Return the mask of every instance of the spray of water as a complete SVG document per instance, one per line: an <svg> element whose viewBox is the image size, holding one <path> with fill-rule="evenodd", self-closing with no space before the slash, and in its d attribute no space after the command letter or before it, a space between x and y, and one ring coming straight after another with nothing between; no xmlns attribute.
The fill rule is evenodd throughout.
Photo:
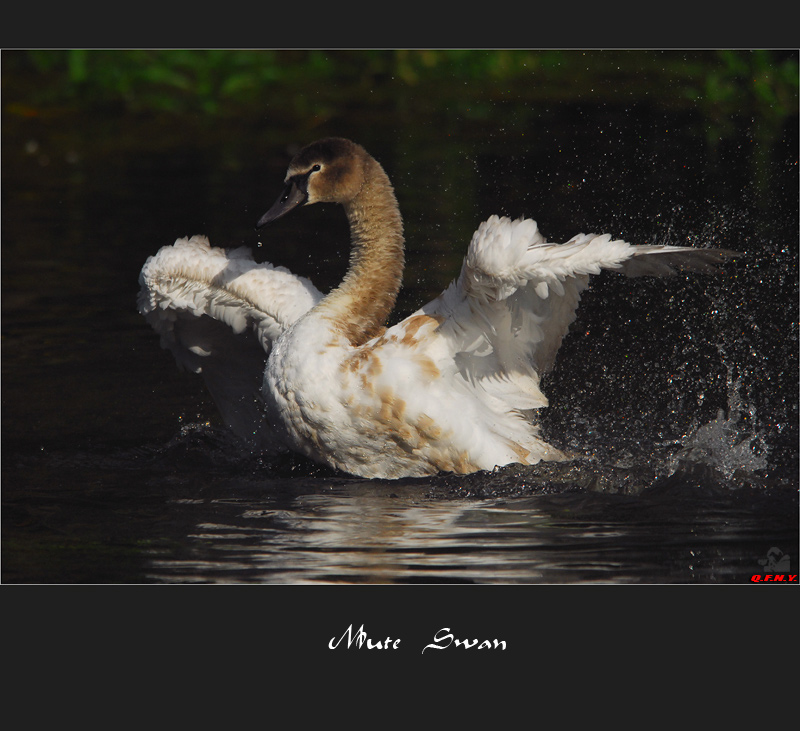
<svg viewBox="0 0 800 731"><path fill-rule="evenodd" d="M769 462L769 450L763 430L757 427L758 422L755 406L742 396L743 387L741 377L733 378L732 367L728 366L728 405L727 412L721 408L714 419L691 430L683 440L683 447L671 459L669 465L671 473L675 471L684 463L696 463L711 466L729 478L738 472L751 473L768 468Z"/></svg>

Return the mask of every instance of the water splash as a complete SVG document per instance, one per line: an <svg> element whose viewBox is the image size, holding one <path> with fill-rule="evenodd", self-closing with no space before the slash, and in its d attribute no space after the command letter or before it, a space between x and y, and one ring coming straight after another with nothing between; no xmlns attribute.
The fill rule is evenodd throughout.
<svg viewBox="0 0 800 731"><path fill-rule="evenodd" d="M742 377L733 378L732 369L728 366L728 411L720 409L714 419L691 430L684 439L682 449L670 459L669 469L674 473L681 464L690 463L712 466L730 479L737 472L751 473L769 468L769 450L763 430L754 427L758 423L755 407L742 397Z"/></svg>

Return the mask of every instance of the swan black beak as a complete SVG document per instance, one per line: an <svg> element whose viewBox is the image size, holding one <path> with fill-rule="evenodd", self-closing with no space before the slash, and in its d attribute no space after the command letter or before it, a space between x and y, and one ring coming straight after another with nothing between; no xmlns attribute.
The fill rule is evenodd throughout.
<svg viewBox="0 0 800 731"><path fill-rule="evenodd" d="M306 203L308 199L308 193L304 185L298 185L298 181L290 180L287 184L282 194L269 210L261 217L256 225L256 229L259 229L265 225L281 217L293 209Z"/></svg>

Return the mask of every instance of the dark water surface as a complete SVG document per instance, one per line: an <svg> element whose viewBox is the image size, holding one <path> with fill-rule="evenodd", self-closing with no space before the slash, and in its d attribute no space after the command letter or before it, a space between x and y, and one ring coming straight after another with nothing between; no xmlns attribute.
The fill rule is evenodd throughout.
<svg viewBox="0 0 800 731"><path fill-rule="evenodd" d="M468 122L442 112L429 118L385 112L331 119L310 129L284 130L264 118L204 125L194 120L69 112L3 116L2 301L2 581L7 582L205 582L748 583L775 547L798 566L797 292L798 190L796 118L759 144L749 128L716 143L690 111L665 112L647 106L525 105L503 109L502 121ZM353 137L380 159L395 183L406 226L409 264L395 320L433 297L455 276L476 225L492 213L534 217L549 240L566 240L579 231L606 232L634 243L713 245L745 252L716 277L678 276L669 280L626 280L609 273L595 279L545 388L552 405L543 416L544 433L558 445L586 456L571 464L505 468L497 473L392 482L351 479L292 457L271 461L241 451L222 430L199 378L181 372L136 311L137 275L147 256L181 236L205 233L215 245L251 245L257 258L286 266L326 289L338 283L347 259L347 227L341 210L319 206L291 215L256 237L252 227L279 192L292 147L329 134Z"/></svg>

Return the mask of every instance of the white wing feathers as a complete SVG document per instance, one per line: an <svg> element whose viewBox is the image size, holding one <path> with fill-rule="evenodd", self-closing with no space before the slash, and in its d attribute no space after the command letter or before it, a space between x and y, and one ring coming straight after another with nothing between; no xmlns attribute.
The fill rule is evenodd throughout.
<svg viewBox="0 0 800 731"><path fill-rule="evenodd" d="M171 351L180 366L202 375L225 421L232 430L252 446L268 449L274 446L262 422L261 391L264 366L274 340L321 299L322 295L309 280L294 275L285 268L256 263L247 248L228 250L212 247L204 236L195 236L189 239L178 239L173 246L166 246L147 260L140 275L139 311L160 336L162 347Z"/></svg>
<svg viewBox="0 0 800 731"><path fill-rule="evenodd" d="M210 246L206 237L196 236L189 239L178 239L173 246L166 246L147 260L140 275L139 310L160 334L169 336L176 316L182 315L198 318L206 315L227 325L238 335L248 329L257 334L267 354L275 339L321 299L322 295L309 280L292 274L289 270L266 263L256 264L247 248L227 250Z"/></svg>
<svg viewBox="0 0 800 731"><path fill-rule="evenodd" d="M463 378L474 385L487 405L496 399L505 402L504 408L529 409L548 405L539 388L539 376L552 368L558 348L575 316L581 293L586 287L590 276L609 268L628 276L665 276L683 268L706 272L733 252L683 247L653 246L634 246L606 235L579 234L564 244L547 243L533 219L516 220L493 216L479 226L473 237L459 277L442 295L420 311L445 318L438 331L451 341L456 363Z"/></svg>
<svg viewBox="0 0 800 731"><path fill-rule="evenodd" d="M547 243L539 231L536 222L529 219L512 220L493 216L481 224L473 236L465 262L464 283L470 292L483 299L504 299L520 287L532 282L542 298L547 298L549 288L553 287L558 295L562 294L562 284L567 278L600 273L601 269L615 269L628 276L663 276L675 273L679 268L711 273L716 265L733 253L722 250L664 246L635 246L621 240L612 240L610 235L578 234L565 244Z"/></svg>

